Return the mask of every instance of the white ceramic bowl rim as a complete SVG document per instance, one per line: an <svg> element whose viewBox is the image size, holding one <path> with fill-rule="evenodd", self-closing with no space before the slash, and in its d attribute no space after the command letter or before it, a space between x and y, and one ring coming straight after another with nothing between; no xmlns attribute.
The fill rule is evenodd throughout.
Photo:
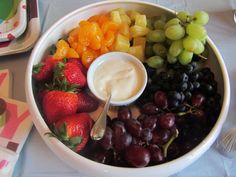
<svg viewBox="0 0 236 177"><path fill-rule="evenodd" d="M136 94L131 97L127 99L118 101L112 100L110 101L111 105L115 106L119 106L131 104L133 102L142 94L146 86L147 82L147 73L145 68L142 62L134 56L124 52L109 52L98 57L90 66L87 73L87 77L88 87L89 87L91 92L98 98L101 100L106 101L106 99L99 95L94 85L94 75L97 68L103 63L109 60L128 60L132 62L139 70L142 77L139 77L144 80L142 80L142 84L139 90Z"/></svg>
<svg viewBox="0 0 236 177"><path fill-rule="evenodd" d="M26 94L27 101L30 106L30 111L33 117L33 121L41 136L52 151L56 154L67 163L75 168L79 164L84 171L91 171L91 170L95 173L103 171L104 173L112 175L112 174L119 173L126 174L126 176L138 174L142 173L143 175L151 171L149 170L159 171L157 170L165 169L169 175L181 170L193 162L203 154L212 144L216 138L219 134L224 121L225 121L228 112L230 97L230 87L228 75L223 59L221 55L209 37L207 39L208 43L215 53L219 63L224 80L224 91L222 107L219 118L210 132L207 136L199 145L189 152L182 156L176 159L166 163L154 166L147 167L143 168L125 168L112 166L99 163L96 162L77 154L68 148L58 140L54 138L47 138L44 134L50 131L39 111L34 98L32 87L32 70L34 63L34 58L37 57L37 50L50 35L53 31L54 27L55 28L75 14L96 6L101 5L116 3L116 2L123 3L127 2L136 4L154 6L162 9L166 11L172 13L176 13L169 9L159 5L147 2L132 0L133 1L121 0L109 0L85 6L74 11L65 16L58 21L46 31L37 43L33 50L28 63L25 80ZM173 169L173 165L184 164L186 165L180 165L177 169ZM69 163L70 160L75 161L75 163ZM172 172L168 172L170 169Z"/></svg>

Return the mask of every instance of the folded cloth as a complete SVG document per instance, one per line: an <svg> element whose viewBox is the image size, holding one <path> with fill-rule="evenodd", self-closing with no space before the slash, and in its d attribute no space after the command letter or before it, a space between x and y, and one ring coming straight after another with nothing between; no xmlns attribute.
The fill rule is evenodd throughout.
<svg viewBox="0 0 236 177"><path fill-rule="evenodd" d="M11 90L12 82L11 75L8 69L3 69L5 70L0 70L0 95L6 97L11 97L11 92L12 88Z"/></svg>

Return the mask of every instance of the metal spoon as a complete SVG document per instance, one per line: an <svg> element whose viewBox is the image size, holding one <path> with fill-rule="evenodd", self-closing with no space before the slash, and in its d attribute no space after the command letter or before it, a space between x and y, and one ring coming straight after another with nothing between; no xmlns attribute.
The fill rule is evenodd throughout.
<svg viewBox="0 0 236 177"><path fill-rule="evenodd" d="M104 136L106 128L107 113L110 105L111 93L110 93L107 99L104 107L103 110L99 116L92 129L90 133L90 137L94 140L99 140Z"/></svg>

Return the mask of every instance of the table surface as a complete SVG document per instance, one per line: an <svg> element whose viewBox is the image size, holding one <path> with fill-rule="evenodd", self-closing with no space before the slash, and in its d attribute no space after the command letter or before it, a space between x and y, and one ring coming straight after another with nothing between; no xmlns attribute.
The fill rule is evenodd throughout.
<svg viewBox="0 0 236 177"><path fill-rule="evenodd" d="M201 9L207 11L210 16L210 20L207 26L208 33L220 51L224 59L229 75L231 87L231 102L227 120L224 125L222 131L223 132L236 125L236 121L235 117L236 113L236 63L235 61L236 57L236 25L233 21L233 11L236 7L236 0L153 0L147 0L150 2L160 4L175 10L186 10L192 12L192 11ZM16 177L64 177L83 176L80 174L60 160L50 151L41 138L35 128L33 128L22 151L13 176ZM236 168L232 165L236 163L236 158L232 159L225 157L219 153L213 145L204 155L191 165L172 177L232 177L236 177ZM100 0L53 0L47 1L43 0L39 0L40 15L41 21L42 32L46 31L56 20L68 13L82 6L99 1ZM0 69L8 68L13 73L13 98L23 101L26 101L24 88L24 77L27 64L31 51L25 53L8 56L0 57Z"/></svg>

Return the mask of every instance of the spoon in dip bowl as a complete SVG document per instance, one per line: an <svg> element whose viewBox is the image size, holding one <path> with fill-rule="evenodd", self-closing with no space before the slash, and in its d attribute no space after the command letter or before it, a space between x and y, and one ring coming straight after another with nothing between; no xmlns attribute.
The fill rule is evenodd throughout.
<svg viewBox="0 0 236 177"><path fill-rule="evenodd" d="M110 105L111 96L111 92L110 92L104 107L103 110L99 116L92 129L91 128L90 137L94 140L98 140L102 139L103 135L104 136L106 128L107 113Z"/></svg>

